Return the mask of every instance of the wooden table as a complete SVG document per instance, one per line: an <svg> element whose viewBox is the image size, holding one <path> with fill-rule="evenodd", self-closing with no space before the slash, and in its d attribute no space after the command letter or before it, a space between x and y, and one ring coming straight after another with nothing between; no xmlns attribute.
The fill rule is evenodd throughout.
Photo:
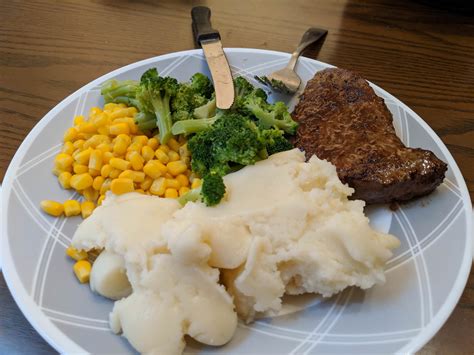
<svg viewBox="0 0 474 355"><path fill-rule="evenodd" d="M329 34L322 48L307 51L306 56L356 71L401 99L423 117L445 142L457 161L466 180L472 198L474 194L474 24L471 10L464 5L433 5L433 1L324 1L304 0L220 1L202 1L213 10L213 25L219 29L225 46L269 49L290 52L309 25L329 29ZM189 12L200 1L128 1L124 0L62 1L33 0L29 1L2 1L0 5L0 180L16 150L30 130L52 107L69 94L96 77L127 64L156 55L193 48ZM457 307L445 325L420 353L424 354L474 353L474 273L472 273L467 286ZM49 353L54 351L32 328L16 306L0 274L0 353Z"/></svg>

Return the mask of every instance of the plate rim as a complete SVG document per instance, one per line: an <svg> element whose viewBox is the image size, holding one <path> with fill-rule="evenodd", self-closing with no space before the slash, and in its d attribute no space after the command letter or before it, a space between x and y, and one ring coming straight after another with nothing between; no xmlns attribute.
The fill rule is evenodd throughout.
<svg viewBox="0 0 474 355"><path fill-rule="evenodd" d="M202 49L193 49L169 53L137 61L113 70L93 80L79 88L59 102L36 123L25 138L15 153L6 171L3 182L2 204L4 208L2 210L2 236L1 240L2 246L2 271L7 285L16 303L25 317L40 335L54 348L60 352L88 352L56 327L53 322L44 315L38 306L28 294L22 283L14 266L7 235L8 207L13 181L13 174L30 145L48 123L55 117L58 112L78 95L93 88L103 81L142 65L151 64L158 60L187 55L202 54ZM402 105L403 109L410 113L431 137L444 154L453 173L458 181L463 204L463 208L466 219L466 247L460 269L450 293L439 310L436 316L432 318L429 324L415 337L399 351L411 353L420 350L437 332L444 324L453 311L462 294L469 276L472 258L471 251L472 238L468 238L472 233L472 222L471 213L466 206L471 206L470 196L464 179L454 158L440 138L424 120L402 101L377 85L367 80L369 84L396 102ZM224 48L225 53L264 53L290 57L289 53L279 51L253 48L235 48ZM301 57L300 60L317 64L323 67L333 67L333 65L306 57Z"/></svg>

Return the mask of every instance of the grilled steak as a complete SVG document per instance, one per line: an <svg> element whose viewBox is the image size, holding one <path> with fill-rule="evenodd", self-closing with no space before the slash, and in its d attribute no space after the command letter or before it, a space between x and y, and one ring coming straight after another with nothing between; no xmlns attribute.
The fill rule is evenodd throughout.
<svg viewBox="0 0 474 355"><path fill-rule="evenodd" d="M392 116L382 98L378 97L373 90L363 78L347 70L332 68L317 73L313 79L309 81L300 100L293 113L293 118L300 123L294 143L296 146L305 151L307 159L315 154L322 159L326 159L336 166L341 181L356 189L353 198L364 200L368 203L387 203L407 200L430 193L443 181L447 166L430 151L416 148L406 148L395 133Z"/></svg>

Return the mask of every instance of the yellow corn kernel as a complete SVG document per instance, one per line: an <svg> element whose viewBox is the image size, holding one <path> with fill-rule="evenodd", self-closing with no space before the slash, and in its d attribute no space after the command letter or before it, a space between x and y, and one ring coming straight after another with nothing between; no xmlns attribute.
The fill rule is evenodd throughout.
<svg viewBox="0 0 474 355"><path fill-rule="evenodd" d="M98 107L92 107L89 111L89 116L94 116L100 113L102 113L102 109Z"/></svg>
<svg viewBox="0 0 474 355"><path fill-rule="evenodd" d="M189 149L188 151L187 144L185 144L181 146L180 147L178 151L179 154L181 158L188 157L190 156Z"/></svg>
<svg viewBox="0 0 474 355"><path fill-rule="evenodd" d="M83 201L81 204L81 214L83 219L84 219L90 216L95 208L95 206L94 202L90 201Z"/></svg>
<svg viewBox="0 0 474 355"><path fill-rule="evenodd" d="M201 179L197 178L194 178L192 182L191 187L193 189L200 187L202 183Z"/></svg>
<svg viewBox="0 0 474 355"><path fill-rule="evenodd" d="M118 155L124 155L127 150L128 146L127 142L121 139L118 139L114 144L113 148L113 152Z"/></svg>
<svg viewBox="0 0 474 355"><path fill-rule="evenodd" d="M94 201L94 202L98 199L99 195L99 191L95 190L92 186L88 188L84 190L83 189L83 194L84 198L88 201Z"/></svg>
<svg viewBox="0 0 474 355"><path fill-rule="evenodd" d="M73 121L74 125L78 125L86 121L87 120L83 117L85 116L79 115L81 116L75 116Z"/></svg>
<svg viewBox="0 0 474 355"><path fill-rule="evenodd" d="M100 172L101 169L103 164L102 163L103 160L101 151L96 149L91 152L88 167L90 168L88 169L93 169Z"/></svg>
<svg viewBox="0 0 474 355"><path fill-rule="evenodd" d="M86 148L90 147L95 148L99 145L103 143L109 143L110 141L109 137L105 135L99 134L95 134L85 142L83 147Z"/></svg>
<svg viewBox="0 0 474 355"><path fill-rule="evenodd" d="M103 154L103 164L108 164L110 161L114 156L112 152L106 152L104 153Z"/></svg>
<svg viewBox="0 0 474 355"><path fill-rule="evenodd" d="M144 160L148 162L148 161L152 160L155 154L154 150L149 146L148 145L143 147L142 146L141 154L144 159Z"/></svg>
<svg viewBox="0 0 474 355"><path fill-rule="evenodd" d="M133 142L127 149L127 151L132 151L141 152L142 144L139 142Z"/></svg>
<svg viewBox="0 0 474 355"><path fill-rule="evenodd" d="M148 143L148 137L145 135L141 135L133 137L132 142L133 143L139 142L143 146L147 145Z"/></svg>
<svg viewBox="0 0 474 355"><path fill-rule="evenodd" d="M42 200L40 204L43 211L53 216L59 216L64 212L64 208L63 204L60 203L55 201L49 200Z"/></svg>
<svg viewBox="0 0 474 355"><path fill-rule="evenodd" d="M170 160L168 156L165 151L160 148L155 151L155 155L158 160L164 164L167 164L169 161Z"/></svg>
<svg viewBox="0 0 474 355"><path fill-rule="evenodd" d="M105 198L105 195L100 195L100 196L97 202L97 206L100 206Z"/></svg>
<svg viewBox="0 0 474 355"><path fill-rule="evenodd" d="M134 191L134 184L132 179L122 178L117 178L112 181L111 186L111 190L114 194L118 195Z"/></svg>
<svg viewBox="0 0 474 355"><path fill-rule="evenodd" d="M180 182L175 179L169 179L167 178L165 179L166 183L166 187L173 188L177 190L181 187Z"/></svg>
<svg viewBox="0 0 474 355"><path fill-rule="evenodd" d="M154 180L150 177L148 176L147 175L142 183L141 181L140 188L146 191L149 190L151 185L152 185L153 181Z"/></svg>
<svg viewBox="0 0 474 355"><path fill-rule="evenodd" d="M178 191L174 188L167 188L165 191L165 198L177 198L178 196Z"/></svg>
<svg viewBox="0 0 474 355"><path fill-rule="evenodd" d="M94 178L98 176L100 176L100 170L92 169L88 169L89 174Z"/></svg>
<svg viewBox="0 0 474 355"><path fill-rule="evenodd" d="M150 192L154 195L163 196L166 190L166 182L164 178L160 177L160 178L154 180L149 189Z"/></svg>
<svg viewBox="0 0 474 355"><path fill-rule="evenodd" d="M126 134L120 134L114 139L119 140L123 140L126 144L128 147L132 142L132 140L130 136Z"/></svg>
<svg viewBox="0 0 474 355"><path fill-rule="evenodd" d="M137 189L134 191L141 194L145 194L145 191L142 189Z"/></svg>
<svg viewBox="0 0 474 355"><path fill-rule="evenodd" d="M74 141L77 137L78 133L78 131L76 128L72 127L68 129L67 129L63 137L64 142L70 141Z"/></svg>
<svg viewBox="0 0 474 355"><path fill-rule="evenodd" d="M83 190L91 186L92 186L93 180L92 176L87 173L83 173L81 174L77 174L72 176L70 180L70 184L74 189L79 190Z"/></svg>
<svg viewBox="0 0 474 355"><path fill-rule="evenodd" d="M73 270L76 276L80 283L85 283L89 282L91 267L92 267L90 262L86 260L80 260L75 263L73 267Z"/></svg>
<svg viewBox="0 0 474 355"><path fill-rule="evenodd" d="M134 115L137 111L134 107L130 107L128 108L123 108L113 111L113 113L111 113L110 117L114 120L118 118L127 117L133 117Z"/></svg>
<svg viewBox="0 0 474 355"><path fill-rule="evenodd" d="M111 111L118 105L115 103L108 103L104 105L104 111Z"/></svg>
<svg viewBox="0 0 474 355"><path fill-rule="evenodd" d="M97 128L97 132L102 135L108 135L109 133L109 129L107 125L103 126L101 126Z"/></svg>
<svg viewBox="0 0 474 355"><path fill-rule="evenodd" d="M180 151L179 150L180 145L179 144L174 138L170 138L167 143L167 147L168 145L170 149L176 152Z"/></svg>
<svg viewBox="0 0 474 355"><path fill-rule="evenodd" d="M90 117L92 118L90 120L90 121L98 130L103 127L108 123L108 117L107 113L103 112L102 112Z"/></svg>
<svg viewBox="0 0 474 355"><path fill-rule="evenodd" d="M101 187L105 180L105 178L101 175L94 178L92 186L95 190L99 191Z"/></svg>
<svg viewBox="0 0 474 355"><path fill-rule="evenodd" d="M116 136L120 134L130 134L130 128L128 124L122 122L120 123L113 124L109 126L109 133L110 135L114 135Z"/></svg>
<svg viewBox="0 0 474 355"><path fill-rule="evenodd" d="M179 188L179 196L183 196L184 195L188 192L190 191L189 187L183 186Z"/></svg>
<svg viewBox="0 0 474 355"><path fill-rule="evenodd" d="M189 187L189 180L187 176L183 174L178 174L175 179L180 183L180 186L185 187Z"/></svg>
<svg viewBox="0 0 474 355"><path fill-rule="evenodd" d="M72 175L70 172L64 171L63 172L59 174L58 179L59 182L62 187L62 188L67 189L71 188L70 181Z"/></svg>
<svg viewBox="0 0 474 355"><path fill-rule="evenodd" d="M100 191L100 195L104 195L109 189L110 191L110 187L112 180L111 178L106 178L108 179L105 179L101 186Z"/></svg>
<svg viewBox="0 0 474 355"><path fill-rule="evenodd" d="M95 125L89 122L81 122L77 127L79 133L91 134L96 132L96 127Z"/></svg>
<svg viewBox="0 0 474 355"><path fill-rule="evenodd" d="M54 175L59 177L59 175L64 171L62 170L61 170L55 167L55 168L52 169L52 172Z"/></svg>
<svg viewBox="0 0 474 355"><path fill-rule="evenodd" d="M74 156L75 161L80 164L84 165L88 165L91 153L92 153L93 149L89 147L89 148L86 149L80 152Z"/></svg>
<svg viewBox="0 0 474 355"><path fill-rule="evenodd" d="M101 144L97 145L96 149L102 152L103 153L110 152L111 150L111 148L109 144L107 143L99 143Z"/></svg>
<svg viewBox="0 0 474 355"><path fill-rule="evenodd" d="M163 144L159 146L159 150L160 149L166 153L168 153L170 149L169 146L165 145L167 144Z"/></svg>
<svg viewBox="0 0 474 355"><path fill-rule="evenodd" d="M74 160L72 156L64 153L61 153L56 156L54 161L55 165L58 169L64 170L68 168L68 167L72 165Z"/></svg>
<svg viewBox="0 0 474 355"><path fill-rule="evenodd" d="M156 138L154 137L149 139L147 145L155 151L159 146L159 140Z"/></svg>
<svg viewBox="0 0 474 355"><path fill-rule="evenodd" d="M77 136L78 139L82 139L87 140L93 136L93 133L91 133L79 132Z"/></svg>
<svg viewBox="0 0 474 355"><path fill-rule="evenodd" d="M89 170L87 165L80 164L76 163L74 163L73 166L73 170L75 174L80 174L87 173Z"/></svg>
<svg viewBox="0 0 474 355"><path fill-rule="evenodd" d="M131 165L131 163L123 159L119 158L112 158L109 163L113 168L118 169L123 171L124 170L130 169Z"/></svg>
<svg viewBox="0 0 474 355"><path fill-rule="evenodd" d="M77 200L66 200L63 204L64 209L64 213L67 217L71 216L75 216L80 214L81 213L81 209L80 204Z"/></svg>
<svg viewBox="0 0 474 355"><path fill-rule="evenodd" d="M109 175L109 177L112 179L114 179L118 177L122 171L122 170L114 168L113 167Z"/></svg>
<svg viewBox="0 0 474 355"><path fill-rule="evenodd" d="M69 141L65 142L62 148L62 153L64 153L70 155L74 152L75 149L73 143Z"/></svg>
<svg viewBox="0 0 474 355"><path fill-rule="evenodd" d="M172 179L175 177L168 172L164 174L164 177L167 179Z"/></svg>
<svg viewBox="0 0 474 355"><path fill-rule="evenodd" d="M183 173L187 170L187 166L183 161L177 160L179 161L172 161L167 164L168 172L174 176L176 176Z"/></svg>
<svg viewBox="0 0 474 355"><path fill-rule="evenodd" d="M144 173L154 179L158 178L159 177L167 172L167 167L159 161L157 160L150 160L143 168Z"/></svg>
<svg viewBox="0 0 474 355"><path fill-rule="evenodd" d="M83 146L85 142L85 140L81 139L77 140L73 142L73 147L76 149L82 149Z"/></svg>
<svg viewBox="0 0 474 355"><path fill-rule="evenodd" d="M133 180L135 182L140 183L144 181L145 179L145 173L143 172L128 170L124 170L119 176L119 178L124 178Z"/></svg>
<svg viewBox="0 0 474 355"><path fill-rule="evenodd" d="M71 258L77 261L82 260L86 260L88 257L88 255L86 251L84 250L79 250L71 246L69 246L66 250L66 254Z"/></svg>
<svg viewBox="0 0 474 355"><path fill-rule="evenodd" d="M171 151L167 154L169 158L169 159L171 162L176 161L178 161L180 158L179 154L176 152L172 150L169 150Z"/></svg>
<svg viewBox="0 0 474 355"><path fill-rule="evenodd" d="M135 123L134 119L131 117L124 117L122 118L118 118L114 120L114 124L119 123L126 123L129 127L130 133L132 134L136 134L138 130L138 128Z"/></svg>
<svg viewBox="0 0 474 355"><path fill-rule="evenodd" d="M101 171L101 175L103 178L107 178L112 170L112 167L108 164L106 164L102 166Z"/></svg>
<svg viewBox="0 0 474 355"><path fill-rule="evenodd" d="M186 165L186 166L190 167L190 157L182 157L181 159Z"/></svg>
<svg viewBox="0 0 474 355"><path fill-rule="evenodd" d="M143 168L144 163L144 159L138 152L134 151L133 150L130 154L129 159L130 162L133 170L142 170Z"/></svg>

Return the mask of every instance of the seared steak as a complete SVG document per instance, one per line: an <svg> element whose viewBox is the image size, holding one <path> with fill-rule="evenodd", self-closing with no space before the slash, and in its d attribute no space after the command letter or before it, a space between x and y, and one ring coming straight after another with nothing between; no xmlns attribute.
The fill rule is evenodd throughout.
<svg viewBox="0 0 474 355"><path fill-rule="evenodd" d="M388 203L396 201L405 201L431 192L443 181L447 166L430 151L417 148L406 148L395 133L392 116L382 98L378 97L373 90L363 78L347 70L331 68L317 73L313 79L309 81L300 100L293 113L293 117L299 124L297 135L294 142L296 146L305 151L307 159L315 154L322 159L326 159L336 166L339 178L356 190L353 198L364 200L368 203Z"/></svg>

